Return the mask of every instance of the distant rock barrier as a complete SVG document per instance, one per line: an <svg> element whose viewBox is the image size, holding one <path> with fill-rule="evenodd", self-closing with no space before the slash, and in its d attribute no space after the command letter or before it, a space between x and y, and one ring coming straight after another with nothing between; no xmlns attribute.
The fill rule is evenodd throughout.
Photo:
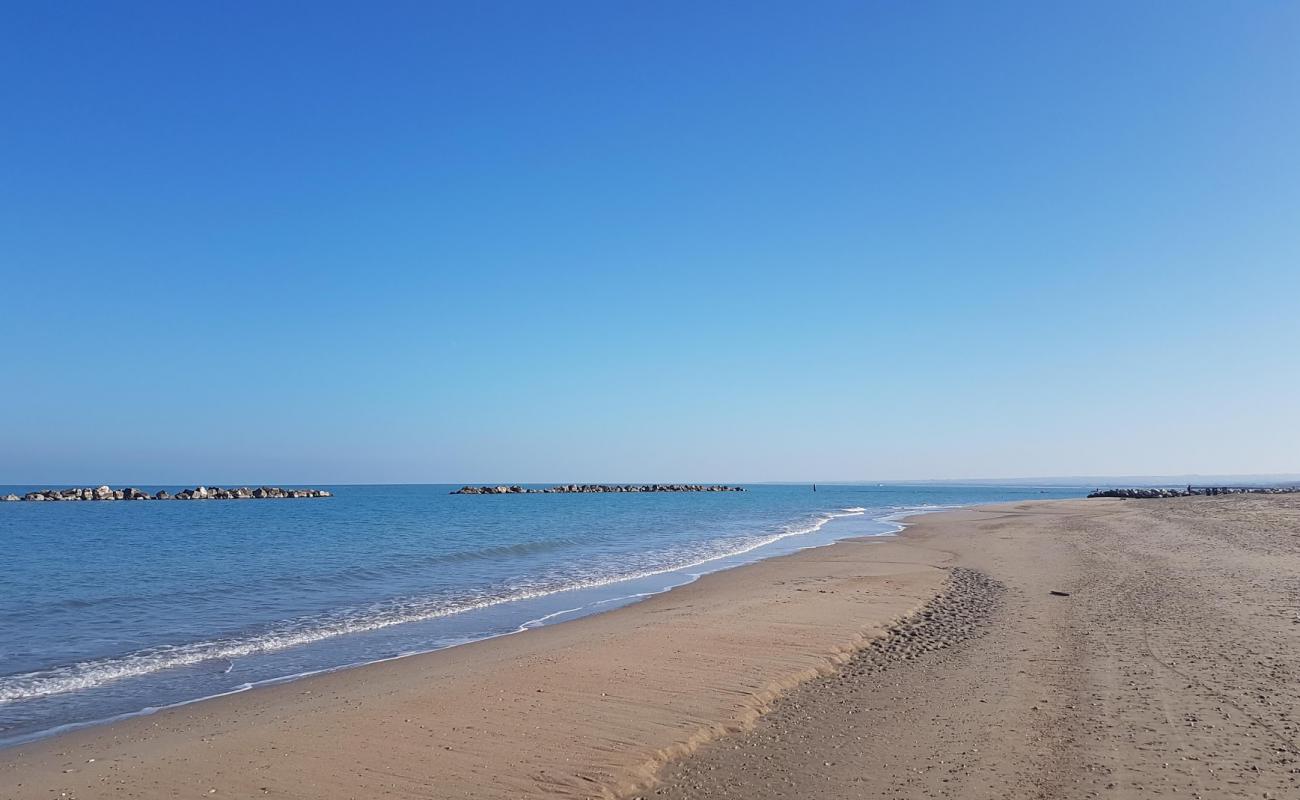
<svg viewBox="0 0 1300 800"><path fill-rule="evenodd" d="M525 488L517 485L507 486L464 486L449 493L470 495L493 494L520 494L589 493L643 493L666 492L736 492L745 491L743 487L719 485L677 484L605 485L583 484L569 484L540 489L534 488Z"/></svg>
<svg viewBox="0 0 1300 800"><path fill-rule="evenodd" d="M33 502L66 501L163 500L224 500L290 498L332 498L332 492L318 489L287 489L265 486L250 489L246 487L232 488L207 487L201 486L180 491L173 495L164 490L151 494L135 488L113 489L106 485L93 488L76 488L31 492L21 496L10 494L0 497L0 501L26 501Z"/></svg>
<svg viewBox="0 0 1300 800"><path fill-rule="evenodd" d="M1270 487L1190 487L1185 489L1167 488L1120 488L1097 490L1089 494L1088 498L1152 499L1194 496L1208 496L1234 494L1286 494L1300 492L1300 486Z"/></svg>

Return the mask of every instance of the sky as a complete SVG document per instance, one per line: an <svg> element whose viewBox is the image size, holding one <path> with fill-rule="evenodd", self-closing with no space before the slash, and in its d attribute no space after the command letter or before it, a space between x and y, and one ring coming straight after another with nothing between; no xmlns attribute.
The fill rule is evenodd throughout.
<svg viewBox="0 0 1300 800"><path fill-rule="evenodd" d="M1066 475L1300 472L1300 4L1277 2L502 2L52 3L3 1L0 13L0 483L289 483L865 480Z"/></svg>

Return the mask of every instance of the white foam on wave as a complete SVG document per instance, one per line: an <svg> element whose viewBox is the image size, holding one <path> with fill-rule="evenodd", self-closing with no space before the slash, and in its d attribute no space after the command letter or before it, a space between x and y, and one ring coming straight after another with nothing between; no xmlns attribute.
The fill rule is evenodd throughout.
<svg viewBox="0 0 1300 800"><path fill-rule="evenodd" d="M517 632L522 632L534 628L543 626L549 621L558 617L583 610L584 606L580 606L572 608L558 611L547 614L532 620L527 621L518 626Z"/></svg>
<svg viewBox="0 0 1300 800"><path fill-rule="evenodd" d="M234 660L306 645L349 634L369 632L408 623L427 621L519 601L535 599L573 590L597 588L689 569L723 559L741 556L787 538L815 533L835 518L864 515L865 509L854 508L820 515L814 522L750 540L741 546L676 563L625 573L598 576L550 587L532 588L447 604L419 605L410 609L385 609L337 619L300 621L263 634L152 648L121 656L81 662L68 666L0 677L0 705L93 688L124 680L216 660Z"/></svg>
<svg viewBox="0 0 1300 800"><path fill-rule="evenodd" d="M967 504L923 504L896 509L898 510L877 518L878 521L895 523L908 517L944 510L953 510L967 507ZM903 526L899 526L899 530L903 530Z"/></svg>

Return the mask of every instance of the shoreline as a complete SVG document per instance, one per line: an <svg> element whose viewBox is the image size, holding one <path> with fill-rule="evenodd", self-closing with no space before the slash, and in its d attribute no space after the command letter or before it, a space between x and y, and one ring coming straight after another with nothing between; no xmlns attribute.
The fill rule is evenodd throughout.
<svg viewBox="0 0 1300 800"><path fill-rule="evenodd" d="M0 742L0 752L94 727L108 725L263 688L292 683L318 675L326 675L450 649L612 611L689 584L703 576L834 544L845 539L893 535L905 528L896 520L944 508L926 506L895 511L879 516L866 516L866 509L855 507L829 511L809 527L790 529L737 549L678 565L532 593L521 593L486 601L429 618L402 619L345 635L359 635L389 627L432 622L437 619L504 609L516 605L550 601L560 597L575 596L579 605L545 612L504 630L482 632L460 641L435 647L410 649L360 661L353 661L255 680L220 691L90 719L65 723ZM803 542L803 537L816 537L832 524L854 518L865 518L869 523L893 527L892 531L841 533L828 539ZM602 596L601 592L612 591L623 586L629 593ZM557 617L569 617L558 622L546 622ZM334 635L322 637L321 641L334 640ZM640 584L655 579L653 587ZM659 578L670 582L659 586ZM113 681L94 688L112 686ZM764 555L764 550L777 550Z"/></svg>
<svg viewBox="0 0 1300 800"><path fill-rule="evenodd" d="M127 757L123 739L150 753L160 746L151 733L162 727L170 731L168 738L192 739L200 720L219 718L230 727L271 712L281 720L303 712L301 697L324 691L336 692L344 708L351 706L346 696L374 682L391 682L418 697L426 693L421 685L432 669L442 680L474 683L471 677L459 671L462 664L489 659L527 659L531 650L549 648L556 639L573 644L595 631L607 638L624 632L637 641L624 643L628 651L653 651L656 645L646 628L661 628L654 618L684 599L708 596L716 611L727 605L752 606L752 590L737 591L758 581L770 590L773 577L803 570L802 581L848 580L856 584L877 582L903 589L878 598L870 618L829 627L823 620L837 615L828 596L784 620L778 616L767 634L754 634L736 655L751 655L776 631L802 624L800 644L780 660L764 656L751 666L744 700L713 694L715 710L710 715L682 708L695 727L686 733L679 729L683 722L661 719L639 738L644 753L632 763L624 763L596 782L626 788L647 780L652 766L688 751L710 739L750 724L782 691L812 677L828 673L894 622L924 603L938 591L943 571L924 563L929 557L915 552L886 566L861 559L860 547L910 551L899 535L883 535L809 547L708 573L625 606L563 622L519 631L528 636L503 635L438 650L310 675L99 724L85 726L0 749L12 774L25 788L33 777L71 750L115 753L61 769L77 770ZM805 590L787 587L763 598L773 609L788 604ZM823 574L818 562L841 561L839 576ZM850 577L847 573L866 568L875 575ZM715 635L696 643L702 654ZM569 757L556 753L557 763L569 762ZM330 712L312 705L312 713ZM689 663L675 666L690 672ZM589 778L569 788L587 785ZM778 587L788 582L776 577ZM842 602L840 616L849 608ZM232 750L242 750L232 739Z"/></svg>
<svg viewBox="0 0 1300 800"><path fill-rule="evenodd" d="M494 603L468 608L454 613L471 613L572 594L581 595L626 585L629 593L600 598L588 597L577 600L578 606L545 613L538 617L525 620L512 629L483 633L453 644L407 650L378 658L350 662L256 680L214 693L145 707L93 719L65 723L0 742L0 752L57 738L75 732L118 723L269 687L293 683L305 679L438 652L615 611L692 583L707 575L745 567L762 561L829 546L846 539L883 537L899 534L906 526L900 522L907 517L970 506L919 506L894 510L879 516L868 516L865 508L855 507L829 512L810 527L786 531L740 549L711 556L702 560L637 574L624 576L609 581L566 587L533 595L511 596ZM853 518L863 518L872 524L892 526L893 530L865 533L842 533L825 540L802 543L800 538L818 536L827 526ZM638 583L657 578L670 579L666 586L638 587ZM402 620L398 624L418 624L427 620ZM777 552L764 555L762 551L778 547ZM557 617L567 617L556 622L548 622Z"/></svg>

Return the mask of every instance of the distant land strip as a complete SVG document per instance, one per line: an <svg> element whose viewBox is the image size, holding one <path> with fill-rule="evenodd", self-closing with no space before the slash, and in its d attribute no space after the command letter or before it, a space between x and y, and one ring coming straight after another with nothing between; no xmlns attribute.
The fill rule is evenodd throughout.
<svg viewBox="0 0 1300 800"><path fill-rule="evenodd" d="M104 501L127 500L219 500L291 498L324 498L333 497L331 492L319 489L287 489L265 486L254 488L242 487L236 488L200 487L182 490L173 495L163 489L153 494L131 487L115 490L105 484L95 488L73 488L58 490L49 489L25 494L21 496L10 494L0 497L0 501L36 501Z"/></svg>
<svg viewBox="0 0 1300 800"><path fill-rule="evenodd" d="M742 486L688 484L638 484L620 485L588 484L569 484L540 489L536 488L525 488L518 485L506 486L464 486L449 493L470 495L491 494L543 494L566 493L643 493L666 492L736 492L745 491Z"/></svg>
<svg viewBox="0 0 1300 800"><path fill-rule="evenodd" d="M1087 498L1151 499L1196 496L1212 496L1234 494L1277 494L1300 493L1300 485L1294 486L1248 487L1237 486L1227 487L1188 487L1184 489L1176 488L1123 488L1099 489L1089 494Z"/></svg>

